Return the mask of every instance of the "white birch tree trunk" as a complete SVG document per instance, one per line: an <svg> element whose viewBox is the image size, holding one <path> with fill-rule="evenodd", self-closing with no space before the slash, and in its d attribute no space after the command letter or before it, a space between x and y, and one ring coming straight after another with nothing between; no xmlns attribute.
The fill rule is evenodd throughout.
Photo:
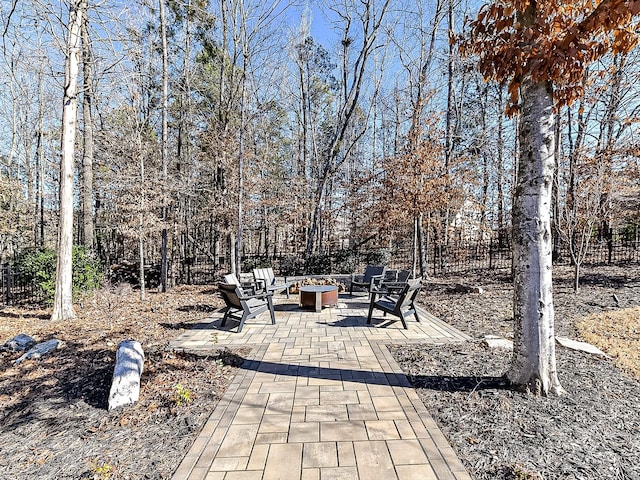
<svg viewBox="0 0 640 480"><path fill-rule="evenodd" d="M65 320L75 318L72 294L72 258L73 236L73 195L75 137L77 124L78 92L78 78L81 49L81 34L82 12L79 0L74 0L70 4L66 58L62 126L61 158L60 169L60 215L58 229L57 254L56 281L52 321Z"/></svg>
<svg viewBox="0 0 640 480"><path fill-rule="evenodd" d="M512 383L536 394L562 394L563 390L558 380L555 355L554 316L552 293L552 235L550 218L554 164L553 103L551 85L525 80L521 87L522 110L519 134L520 147L517 182L513 208L514 321L514 352L511 367L507 377Z"/></svg>

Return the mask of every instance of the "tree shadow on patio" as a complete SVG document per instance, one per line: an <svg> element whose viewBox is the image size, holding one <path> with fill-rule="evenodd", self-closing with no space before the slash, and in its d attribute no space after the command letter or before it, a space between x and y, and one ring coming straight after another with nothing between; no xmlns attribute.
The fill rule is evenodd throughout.
<svg viewBox="0 0 640 480"><path fill-rule="evenodd" d="M377 371L321 367L253 360L248 360L240 367L246 370L252 370L263 373L268 373L276 375L312 378L322 380L331 380L380 385L399 386L408 387L410 386L404 374L386 373Z"/></svg>

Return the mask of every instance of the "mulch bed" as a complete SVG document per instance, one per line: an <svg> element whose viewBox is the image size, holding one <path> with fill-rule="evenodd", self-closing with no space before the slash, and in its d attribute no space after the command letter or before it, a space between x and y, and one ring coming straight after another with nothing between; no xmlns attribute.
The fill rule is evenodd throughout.
<svg viewBox="0 0 640 480"><path fill-rule="evenodd" d="M15 366L11 363L19 354L0 353L0 479L169 479L234 376L247 350L222 351L206 356L166 351L167 342L201 322L221 305L211 288L182 287L167 294L150 293L148 299L140 302L137 292L121 287L100 291L94 298L78 307L78 321L54 324L48 321L49 312L7 308L0 311L0 344L19 333L27 333L40 341L59 337L67 345L50 356ZM506 276L482 274L429 280L422 302L430 312L477 339L469 343L445 346L409 345L392 349L427 406L475 479L640 479L640 383L617 368L613 361L558 347L558 366L566 396L541 398L506 389L501 375L508 369L509 353L485 349L480 339L487 334L512 337L511 286ZM640 277L638 269L602 267L585 273L582 291L577 295L572 293L570 271L557 268L555 294L557 334L579 339L575 323L590 314L640 305ZM142 342L146 357L140 400L136 405L109 412L106 407L117 343L130 337ZM485 293L456 293L451 287L457 283L481 285ZM181 385L191 395L191 401L181 402L176 385Z"/></svg>
<svg viewBox="0 0 640 480"><path fill-rule="evenodd" d="M235 375L249 350L220 350L207 356L168 351L165 344L201 321L208 311L217 309L218 301L210 288L184 287L167 294L149 293L147 301L140 301L138 293L125 288L101 291L93 300L78 308L79 320L57 324L49 322L47 312L33 312L7 308L0 313L0 344L22 331L41 341L54 337L65 341L65 347L37 360L28 360L15 367L11 362L21 354L4 352L0 353L0 479L169 479ZM133 338L142 343L146 358L141 383L140 399L136 404L108 411L107 403L118 341Z"/></svg>
<svg viewBox="0 0 640 480"><path fill-rule="evenodd" d="M487 333L512 338L511 286L506 276L487 277L486 273L477 277L461 277L431 282L424 300L427 310L477 339L463 344L439 346L420 345L394 346L393 352L436 421L472 475L478 479L640 479L640 382L616 367L612 360L556 346L560 381L567 393L563 396L538 397L508 389L503 377L509 366L510 351L488 349L480 339ZM575 323L587 315L640 304L640 279L638 269L604 267L595 272L586 272L582 289L576 296L571 289L570 270L559 268L555 273L556 332L579 340ZM457 282L482 286L486 292L479 294L455 293L451 287Z"/></svg>

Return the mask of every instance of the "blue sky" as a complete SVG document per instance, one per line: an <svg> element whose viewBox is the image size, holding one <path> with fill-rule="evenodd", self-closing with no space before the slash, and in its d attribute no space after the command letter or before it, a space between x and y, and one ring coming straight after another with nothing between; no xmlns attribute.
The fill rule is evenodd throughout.
<svg viewBox="0 0 640 480"><path fill-rule="evenodd" d="M311 35L313 39L327 48L336 40L336 34L332 31L325 13L322 12L319 6L319 2L315 0L307 0L300 5L292 7L287 15L290 28L295 31L299 28L303 15L308 8L311 19Z"/></svg>

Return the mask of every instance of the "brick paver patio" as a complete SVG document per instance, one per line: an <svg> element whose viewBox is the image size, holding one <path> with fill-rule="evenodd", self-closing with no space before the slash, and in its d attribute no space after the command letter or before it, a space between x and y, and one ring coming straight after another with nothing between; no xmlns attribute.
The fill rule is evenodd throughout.
<svg viewBox="0 0 640 480"><path fill-rule="evenodd" d="M328 308L319 313L301 310L296 306L296 295L289 300L277 296L276 309L276 325L271 325L267 313L248 323L239 335L231 322L219 329L221 314L211 318L211 323L185 333L172 343L173 349L204 350L229 346L253 346L250 355L173 476L173 480L336 480L341 479L420 480L471 479L468 474L385 346L392 343L415 342L443 343L467 340L467 336L422 310L420 324L410 320L408 331L390 317L374 316L373 325L366 325L368 303L365 297L341 297L337 308Z"/></svg>

